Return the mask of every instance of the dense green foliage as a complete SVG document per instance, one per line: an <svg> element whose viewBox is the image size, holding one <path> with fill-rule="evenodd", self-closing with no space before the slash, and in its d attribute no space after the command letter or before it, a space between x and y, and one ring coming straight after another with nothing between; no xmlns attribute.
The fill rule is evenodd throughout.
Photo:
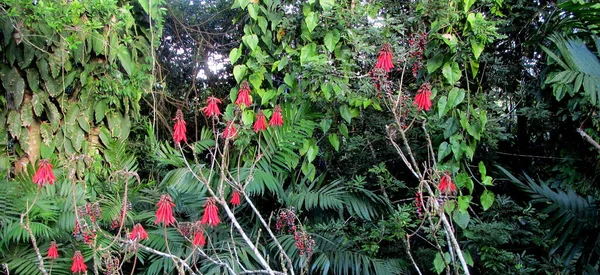
<svg viewBox="0 0 600 275"><path fill-rule="evenodd" d="M0 124L0 176L0 271L12 274L70 274L74 251L82 251L89 273L122 274L238 274L243 272L302 274L597 274L600 270L599 200L600 108L600 5L582 1L474 0L449 1L263 0L151 1L139 0L43 1L9 0L0 3ZM176 225L164 226L156 222L158 202L165 193L173 199ZM39 188L32 178L48 158L57 182ZM187 124L187 142L172 142L175 112L180 109ZM200 225L208 205L216 200L222 223L216 226ZM268 122L281 107L284 124L257 131L255 124L264 113ZM394 68L388 71L376 67L383 44L390 44ZM222 101L220 117L206 116L206 103L211 95ZM148 231L149 239L132 241L127 237L138 222ZM417 94L431 90L431 110L418 105ZM236 103L245 84L251 89L251 106ZM58 243L59 259L46 257L52 241ZM206 235L206 246L193 245L196 231ZM224 139L225 127L236 126L237 136ZM241 206L232 206L229 199L239 191ZM450 178L457 190L451 190L441 184Z"/></svg>

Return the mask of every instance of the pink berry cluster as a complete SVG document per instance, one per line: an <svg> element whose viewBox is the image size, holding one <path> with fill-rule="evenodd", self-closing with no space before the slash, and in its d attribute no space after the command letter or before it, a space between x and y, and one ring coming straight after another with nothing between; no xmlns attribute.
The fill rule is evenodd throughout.
<svg viewBox="0 0 600 275"><path fill-rule="evenodd" d="M82 241L91 247L93 243L92 244L92 240L96 237L96 229L94 228L90 228L84 220L83 224L78 221L80 220L76 220L75 223L73 234L76 240L81 241Z"/></svg>
<svg viewBox="0 0 600 275"><path fill-rule="evenodd" d="M283 209L279 211L279 214L277 220L276 226L276 230L281 232L283 229L287 228L287 233L291 233L296 231L296 226L295 222L296 220L296 216L293 208L289 209Z"/></svg>
<svg viewBox="0 0 600 275"><path fill-rule="evenodd" d="M410 58L415 60L412 66L412 72L414 77L418 77L418 72L422 67L422 63L424 52L427 42L427 34L423 32L424 33L418 34L412 34L409 40L409 44L410 48L409 57Z"/></svg>
<svg viewBox="0 0 600 275"><path fill-rule="evenodd" d="M417 214L419 218L422 218L423 216L423 200L421 191L416 193L415 201L415 205Z"/></svg>
<svg viewBox="0 0 600 275"><path fill-rule="evenodd" d="M103 255L103 260L102 262L104 270L104 274L107 275L116 275L121 274L120 271L120 259L111 255L107 254L108 255Z"/></svg>
<svg viewBox="0 0 600 275"><path fill-rule="evenodd" d="M296 231L294 234L294 238L296 246L299 249L300 253L299 251L300 256L306 255L309 259L311 257L314 250L315 244L315 242L309 234L304 230L300 231Z"/></svg>
<svg viewBox="0 0 600 275"><path fill-rule="evenodd" d="M101 209L98 202L93 203L88 202L85 206L78 207L78 213L80 218L88 217L91 221L95 223L100 216L101 218Z"/></svg>

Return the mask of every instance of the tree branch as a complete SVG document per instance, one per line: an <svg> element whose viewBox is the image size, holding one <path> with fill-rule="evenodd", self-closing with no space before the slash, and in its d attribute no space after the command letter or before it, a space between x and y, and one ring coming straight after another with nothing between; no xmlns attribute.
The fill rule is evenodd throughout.
<svg viewBox="0 0 600 275"><path fill-rule="evenodd" d="M600 152L600 144L593 139L586 133L585 132L582 128L577 128L576 130L582 137L584 139L593 146Z"/></svg>

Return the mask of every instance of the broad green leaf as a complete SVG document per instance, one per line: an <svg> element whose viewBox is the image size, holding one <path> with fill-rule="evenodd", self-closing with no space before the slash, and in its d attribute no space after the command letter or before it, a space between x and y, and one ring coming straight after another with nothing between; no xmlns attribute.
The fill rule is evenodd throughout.
<svg viewBox="0 0 600 275"><path fill-rule="evenodd" d="M325 133L329 130L332 123L332 120L330 119L322 119L320 123L321 130Z"/></svg>
<svg viewBox="0 0 600 275"><path fill-rule="evenodd" d="M257 7L253 4L249 4L247 7L248 9L248 13L252 19L256 20L258 15L258 11Z"/></svg>
<svg viewBox="0 0 600 275"><path fill-rule="evenodd" d="M311 43L311 44L306 45L301 49L300 60L301 65L305 65L306 64L310 61L315 54L316 50L316 45L315 43Z"/></svg>
<svg viewBox="0 0 600 275"><path fill-rule="evenodd" d="M477 1L475 0L463 0L463 2L464 12L468 12L473 4Z"/></svg>
<svg viewBox="0 0 600 275"><path fill-rule="evenodd" d="M250 1L251 0L237 0L237 2L242 9L244 9L249 5Z"/></svg>
<svg viewBox="0 0 600 275"><path fill-rule="evenodd" d="M484 49L484 43L475 39L471 39L470 43L471 45L472 51L475 57L475 60L478 60L480 56Z"/></svg>
<svg viewBox="0 0 600 275"><path fill-rule="evenodd" d="M13 110L9 112L9 114L7 120L8 125L8 129L10 133L13 138L17 138L20 136L21 132L21 122L20 113L14 110Z"/></svg>
<svg viewBox="0 0 600 275"><path fill-rule="evenodd" d="M482 179L483 178L487 175L486 172L486 168L483 162L481 160L478 165L479 171L481 175Z"/></svg>
<svg viewBox="0 0 600 275"><path fill-rule="evenodd" d="M47 94L45 93L37 93L33 94L31 102L33 107L34 113L35 111L36 116L40 117L42 115L43 109L43 104L47 99Z"/></svg>
<svg viewBox="0 0 600 275"><path fill-rule="evenodd" d="M447 156L451 153L451 149L446 141L445 141L441 143L438 149L438 162L440 162Z"/></svg>
<svg viewBox="0 0 600 275"><path fill-rule="evenodd" d="M318 16L315 12L311 12L306 16L305 21L309 32L311 32L315 29L318 24L319 20Z"/></svg>
<svg viewBox="0 0 600 275"><path fill-rule="evenodd" d="M327 49L331 52L335 50L335 46L336 46L340 39L340 32L336 29L329 31L326 35L324 39L324 42Z"/></svg>
<svg viewBox="0 0 600 275"><path fill-rule="evenodd" d="M447 100L446 96L441 96L438 100L438 114L439 118L442 118L447 112Z"/></svg>
<svg viewBox="0 0 600 275"><path fill-rule="evenodd" d="M319 2L324 11L329 11L335 4L335 0L319 0Z"/></svg>
<svg viewBox="0 0 600 275"><path fill-rule="evenodd" d="M345 104L343 105L341 105L339 109L340 114L345 121L350 124L351 122L352 116L349 110L347 105Z"/></svg>
<svg viewBox="0 0 600 275"><path fill-rule="evenodd" d="M259 40L257 35L255 34L247 34L242 37L243 42L253 51L256 49Z"/></svg>
<svg viewBox="0 0 600 275"><path fill-rule="evenodd" d="M129 49L125 46L124 45L120 45L117 51L117 56L121 65L127 73L128 75L132 75L133 72L135 68L135 64L132 60L131 55Z"/></svg>
<svg viewBox="0 0 600 275"><path fill-rule="evenodd" d="M19 109L23 100L24 95L25 83L24 79L20 76L16 68L13 67L10 71L4 75L0 74L2 75L1 80L4 87L8 93L12 94L13 98L14 106Z"/></svg>
<svg viewBox="0 0 600 275"><path fill-rule="evenodd" d="M264 74L254 73L253 74L249 76L249 81L254 89L258 89L260 88L264 78Z"/></svg>
<svg viewBox="0 0 600 275"><path fill-rule="evenodd" d="M289 61L288 57L287 56L283 56L278 65L277 66L278 71L280 71L286 67Z"/></svg>
<svg viewBox="0 0 600 275"><path fill-rule="evenodd" d="M338 125L338 129L342 135L346 137L346 138L350 137L347 135L349 134L348 129L346 125L347 124L342 123Z"/></svg>
<svg viewBox="0 0 600 275"><path fill-rule="evenodd" d="M488 186L493 186L493 178L488 176L484 176L486 177L482 177L482 184Z"/></svg>
<svg viewBox="0 0 600 275"><path fill-rule="evenodd" d="M458 196L458 210L461 212L467 212L471 199L471 197L469 196Z"/></svg>
<svg viewBox="0 0 600 275"><path fill-rule="evenodd" d="M258 24L263 34L267 33L268 22L267 21L263 16L258 16L258 20L257 18Z"/></svg>
<svg viewBox="0 0 600 275"><path fill-rule="evenodd" d="M468 225L470 220L470 216L468 213L468 212L455 211L453 216L453 220L463 229L465 229Z"/></svg>
<svg viewBox="0 0 600 275"><path fill-rule="evenodd" d="M488 190L485 190L482 194L480 198L481 204L484 211L485 211L491 207L494 201L494 193Z"/></svg>
<svg viewBox="0 0 600 275"><path fill-rule="evenodd" d="M438 252L435 257L434 260L434 268L437 274L441 274L444 270L446 267L446 263L444 259L444 258L440 252Z"/></svg>
<svg viewBox="0 0 600 275"><path fill-rule="evenodd" d="M315 166L311 163L303 162L301 169L304 175L307 176L310 181L314 181L314 180L316 174L316 170Z"/></svg>
<svg viewBox="0 0 600 275"><path fill-rule="evenodd" d="M241 56L242 52L241 47L239 48L233 48L230 52L229 56L230 62L232 65L236 63L237 61Z"/></svg>
<svg viewBox="0 0 600 275"><path fill-rule="evenodd" d="M444 57L443 55L435 55L434 57L428 60L427 65L427 70L429 74L433 73L443 65Z"/></svg>
<svg viewBox="0 0 600 275"><path fill-rule="evenodd" d="M31 103L32 102L29 102L25 104L24 103L21 109L21 123L23 127L27 127L31 126L34 121L33 107Z"/></svg>
<svg viewBox="0 0 600 275"><path fill-rule="evenodd" d="M447 81L450 85L454 85L461 77L461 72L458 63L454 62L448 62L443 65L442 71L443 75Z"/></svg>
<svg viewBox="0 0 600 275"><path fill-rule="evenodd" d="M38 72L35 68L31 68L26 70L26 74L27 82L29 88L32 92L37 93L40 91L39 82L39 78L40 76Z"/></svg>
<svg viewBox="0 0 600 275"><path fill-rule="evenodd" d="M239 84L242 81L246 74L247 69L246 65L236 65L233 70L234 77Z"/></svg>
<svg viewBox="0 0 600 275"><path fill-rule="evenodd" d="M244 125L252 125L252 124L254 121L254 111L252 110L245 110L242 115L242 121Z"/></svg>
<svg viewBox="0 0 600 275"><path fill-rule="evenodd" d="M456 88L451 89L448 96L448 107L449 109L454 108L460 104L464 99L466 93L464 89L459 89L455 87Z"/></svg>
<svg viewBox="0 0 600 275"><path fill-rule="evenodd" d="M448 45L453 52L454 52L458 44L458 40L454 34L443 34L442 36L442 40Z"/></svg>
<svg viewBox="0 0 600 275"><path fill-rule="evenodd" d="M96 123L100 123L104 118L106 114L107 102L107 100L102 100L98 102L97 102L94 107L94 111Z"/></svg>
<svg viewBox="0 0 600 275"><path fill-rule="evenodd" d="M337 134L333 133L328 135L328 138L331 144L338 153L339 151L339 139Z"/></svg>

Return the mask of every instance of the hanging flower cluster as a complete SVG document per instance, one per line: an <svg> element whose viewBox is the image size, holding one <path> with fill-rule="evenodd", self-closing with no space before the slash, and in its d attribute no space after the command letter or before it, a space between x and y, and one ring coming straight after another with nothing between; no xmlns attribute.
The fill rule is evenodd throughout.
<svg viewBox="0 0 600 275"><path fill-rule="evenodd" d="M187 143L186 132L186 123L183 117L183 114L181 110L177 110L176 115L176 116L173 120L175 121L173 137L173 139L176 144L180 144L181 140Z"/></svg>
<svg viewBox="0 0 600 275"><path fill-rule="evenodd" d="M192 242L194 246L199 247L203 247L206 243L206 241L203 230L197 230L194 235L193 242Z"/></svg>
<svg viewBox="0 0 600 275"><path fill-rule="evenodd" d="M172 200L170 196L167 194L165 194L161 196L160 200L157 204L158 208L156 213L155 216L156 219L155 224L164 223L165 226L168 226L174 223L175 223L175 219L173 215L173 211L172 209L175 205Z"/></svg>
<svg viewBox="0 0 600 275"><path fill-rule="evenodd" d="M218 214L218 207L216 206L216 202L214 198L208 198L205 204L204 205L205 209L203 217L201 220L201 224L207 224L213 227L217 226L221 221Z"/></svg>
<svg viewBox="0 0 600 275"><path fill-rule="evenodd" d="M265 116L262 110L259 110L257 116L256 115L256 120L253 126L253 128L256 133L266 130L267 126L267 124Z"/></svg>
<svg viewBox="0 0 600 275"><path fill-rule="evenodd" d="M129 238L131 241L135 241L135 240L139 241L143 240L148 239L148 234L141 224L140 225L139 223L135 225L131 232L129 236Z"/></svg>
<svg viewBox="0 0 600 275"><path fill-rule="evenodd" d="M282 111L281 107L278 105L274 108L272 116L269 122L269 126L283 126L283 122Z"/></svg>
<svg viewBox="0 0 600 275"><path fill-rule="evenodd" d="M423 84L422 84L417 93L414 100L413 105L416 105L418 110L422 110L429 111L432 105L431 98L431 86L428 82Z"/></svg>
<svg viewBox="0 0 600 275"><path fill-rule="evenodd" d="M234 121L229 121L231 122L228 122L226 127L224 130L222 135L224 139L232 139L236 137L237 135L237 131L234 123L232 122Z"/></svg>
<svg viewBox="0 0 600 275"><path fill-rule="evenodd" d="M438 188L439 188L440 192L446 195L456 192L456 187L454 183L453 183L450 175L448 171L446 171L440 180Z"/></svg>
<svg viewBox="0 0 600 275"><path fill-rule="evenodd" d="M386 44L383 44L381 49L380 49L378 58L377 63L375 67L377 69L382 69L386 72L390 72L392 68L394 68L392 51L391 46L389 43L384 43Z"/></svg>
<svg viewBox="0 0 600 275"><path fill-rule="evenodd" d="M219 109L218 104L222 103L221 100L213 96L211 96L205 101L207 102L207 106L202 109L207 117L211 117L217 118L221 113Z"/></svg>
<svg viewBox="0 0 600 275"><path fill-rule="evenodd" d="M252 103L252 98L250 95L251 92L248 81L243 81L241 84L235 104L239 106L241 108L249 107Z"/></svg>
<svg viewBox="0 0 600 275"><path fill-rule="evenodd" d="M48 159L43 159L38 162L38 169L33 178L33 182L38 185L39 188L41 188L47 184L53 185L56 180L56 178L52 170L53 166L52 165Z"/></svg>
<svg viewBox="0 0 600 275"><path fill-rule="evenodd" d="M71 268L72 273L86 272L87 266L86 266L82 255L80 251L76 251L72 259L73 261Z"/></svg>
<svg viewBox="0 0 600 275"><path fill-rule="evenodd" d="M422 218L423 216L423 201L422 194L421 192L417 192L415 198L415 205L417 214L419 218Z"/></svg>
<svg viewBox="0 0 600 275"><path fill-rule="evenodd" d="M57 249L58 247L55 241L52 241L48 250L47 255L48 258L53 260L58 258L58 251Z"/></svg>
<svg viewBox="0 0 600 275"><path fill-rule="evenodd" d="M241 203L240 192L236 190L234 192L233 190L232 196L230 202L232 206L239 206Z"/></svg>

